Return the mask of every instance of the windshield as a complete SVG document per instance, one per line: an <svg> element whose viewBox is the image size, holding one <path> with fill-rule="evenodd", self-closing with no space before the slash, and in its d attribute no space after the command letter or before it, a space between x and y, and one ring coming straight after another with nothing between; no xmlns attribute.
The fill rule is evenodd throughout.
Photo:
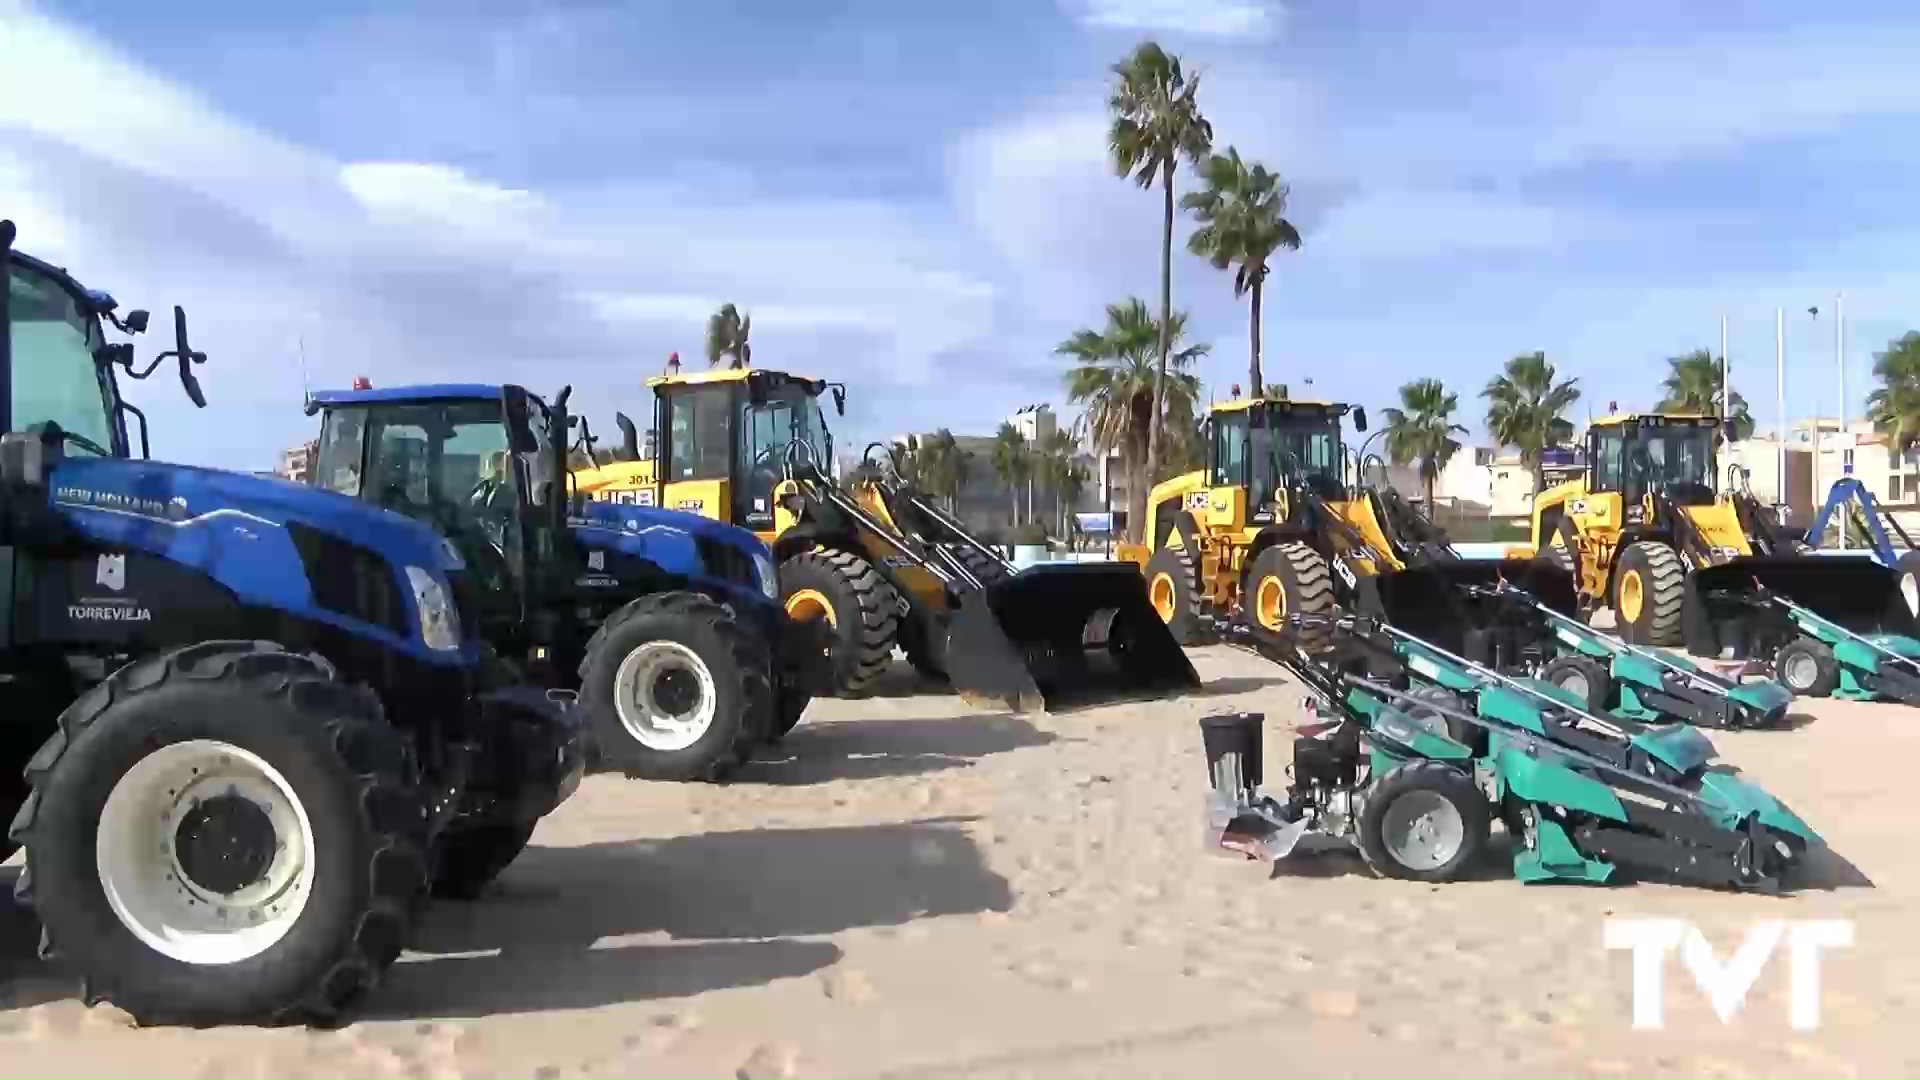
<svg viewBox="0 0 1920 1080"><path fill-rule="evenodd" d="M317 483L346 494L356 494L374 504L432 524L453 541L485 585L505 587L506 560L519 541L517 506L518 482L499 401L465 401L385 405L334 410L323 433ZM351 447L365 446L365 475L353 466Z"/></svg>
<svg viewBox="0 0 1920 1080"><path fill-rule="evenodd" d="M1337 418L1278 410L1245 410L1215 415L1211 482L1216 486L1247 486L1250 506L1260 508L1274 501L1279 490L1290 483L1305 484L1327 497L1338 497L1341 489L1341 446Z"/></svg>
<svg viewBox="0 0 1920 1080"><path fill-rule="evenodd" d="M50 421L106 450L114 450L111 379L93 357L103 343L99 321L56 279L22 264L9 262L7 278L12 365L11 400L12 428L17 431ZM66 453L93 453L77 443L68 442Z"/></svg>
<svg viewBox="0 0 1920 1080"><path fill-rule="evenodd" d="M832 441L818 399L800 385L788 384L770 389L765 401L755 404L750 401L743 405L746 422L741 425L746 444L743 455L748 469L782 471L790 444L797 440L805 444L815 463L823 470L830 470L832 462Z"/></svg>
<svg viewBox="0 0 1920 1080"><path fill-rule="evenodd" d="M1702 485L1710 487L1714 484L1713 453L1717 433L1712 425L1661 425L1642 427L1637 436L1646 451L1646 468L1645 479L1654 484Z"/></svg>

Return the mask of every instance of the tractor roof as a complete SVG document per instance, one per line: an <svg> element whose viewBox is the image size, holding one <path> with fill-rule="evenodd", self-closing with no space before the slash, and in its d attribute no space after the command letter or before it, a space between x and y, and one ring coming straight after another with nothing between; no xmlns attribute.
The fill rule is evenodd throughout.
<svg viewBox="0 0 1920 1080"><path fill-rule="evenodd" d="M789 373L759 368L728 368L649 377L645 384L650 387L706 384L743 381L753 375L810 384L818 381ZM825 383L819 385L824 390Z"/></svg>
<svg viewBox="0 0 1920 1080"><path fill-rule="evenodd" d="M324 390L311 393L308 398L312 408L371 403L406 403L454 400L477 400L498 401L504 388L498 385L476 384L425 384L356 390Z"/></svg>
<svg viewBox="0 0 1920 1080"><path fill-rule="evenodd" d="M1349 405L1309 400L1255 397L1238 399L1215 403L1209 407L1209 412L1220 413L1246 411L1259 406L1285 411L1297 410L1304 412L1329 413L1342 416L1351 409Z"/></svg>
<svg viewBox="0 0 1920 1080"><path fill-rule="evenodd" d="M1594 426L1607 426L1627 424L1638 424L1644 421L1655 422L1672 422L1681 426L1698 426L1704 423L1709 424L1718 423L1718 417L1711 414L1693 413L1626 413L1594 418L1590 423Z"/></svg>

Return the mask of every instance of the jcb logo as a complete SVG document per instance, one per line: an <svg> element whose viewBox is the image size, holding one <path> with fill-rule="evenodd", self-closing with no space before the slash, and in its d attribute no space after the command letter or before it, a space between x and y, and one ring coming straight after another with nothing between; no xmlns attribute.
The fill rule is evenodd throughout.
<svg viewBox="0 0 1920 1080"><path fill-rule="evenodd" d="M1191 510L1204 510L1207 506L1209 497L1207 492L1194 492L1187 497L1186 507Z"/></svg>
<svg viewBox="0 0 1920 1080"><path fill-rule="evenodd" d="M1349 589L1357 589L1357 578L1344 559L1335 559L1332 564L1336 572Z"/></svg>

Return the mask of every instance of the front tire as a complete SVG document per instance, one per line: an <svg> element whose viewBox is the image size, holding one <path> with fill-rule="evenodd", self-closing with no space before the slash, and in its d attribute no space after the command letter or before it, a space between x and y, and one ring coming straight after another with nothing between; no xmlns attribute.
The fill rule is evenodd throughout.
<svg viewBox="0 0 1920 1080"><path fill-rule="evenodd" d="M1196 570L1192 555L1184 548L1163 548L1151 555L1145 570L1145 581L1150 605L1166 625L1177 643L1183 646L1196 644L1199 636L1200 610L1196 587Z"/></svg>
<svg viewBox="0 0 1920 1080"><path fill-rule="evenodd" d="M1247 576L1243 603L1256 624L1271 633L1291 632L1308 652L1320 648L1330 636L1330 629L1320 623L1337 609L1328 562L1313 548L1301 542L1281 542L1265 549L1255 558ZM1300 622L1289 621L1298 615Z"/></svg>
<svg viewBox="0 0 1920 1080"><path fill-rule="evenodd" d="M782 562L778 574L789 619L825 619L833 631L830 649L831 684L839 696L858 697L868 692L872 683L890 667L900 619L899 598L891 584L863 557L848 551L818 547L795 555Z"/></svg>
<svg viewBox="0 0 1920 1080"><path fill-rule="evenodd" d="M286 653L270 643L208 642L127 665L74 701L26 770L33 791L11 829L28 852L16 893L31 902L43 925L42 952L80 976L86 1001L111 1001L143 1024L332 1023L370 989L397 957L428 887L425 810L409 755L370 690L344 684L322 659Z"/></svg>
<svg viewBox="0 0 1920 1080"><path fill-rule="evenodd" d="M1837 687L1839 680L1839 665L1831 649L1823 643L1808 637L1799 637L1784 646L1776 653L1774 664L1775 675L1779 682L1797 695L1821 698L1830 696Z"/></svg>
<svg viewBox="0 0 1920 1080"><path fill-rule="evenodd" d="M1607 667L1594 659L1583 655L1564 655L1549 661L1540 668L1537 678L1573 694L1582 701L1584 710L1593 713L1603 713L1612 706L1613 690L1612 679Z"/></svg>
<svg viewBox="0 0 1920 1080"><path fill-rule="evenodd" d="M580 700L602 765L641 780L723 781L748 759L755 745L774 730L774 696L769 673L770 649L721 605L698 593L674 592L639 598L609 617L589 642L581 669Z"/></svg>
<svg viewBox="0 0 1920 1080"><path fill-rule="evenodd" d="M1630 545L1620 554L1615 572L1614 609L1620 637L1630 645L1669 646L1679 644L1686 569L1673 547L1661 541L1639 541Z"/></svg>
<svg viewBox="0 0 1920 1080"><path fill-rule="evenodd" d="M1481 856L1490 834L1490 816L1486 798L1465 771L1436 761L1416 760L1399 765L1371 785L1358 825L1359 848L1364 859L1375 872L1391 878L1436 883L1455 881Z"/></svg>

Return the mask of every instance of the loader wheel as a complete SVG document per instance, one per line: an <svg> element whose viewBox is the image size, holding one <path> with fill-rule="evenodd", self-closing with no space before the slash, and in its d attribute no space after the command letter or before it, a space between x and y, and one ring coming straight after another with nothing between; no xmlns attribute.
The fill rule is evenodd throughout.
<svg viewBox="0 0 1920 1080"><path fill-rule="evenodd" d="M1667 646L1679 643L1686 569L1672 546L1658 541L1640 541L1630 545L1621 553L1616 570L1614 605L1619 636L1630 645Z"/></svg>
<svg viewBox="0 0 1920 1080"><path fill-rule="evenodd" d="M1431 760L1417 760L1398 765L1370 786L1358 823L1358 845L1363 858L1374 871L1388 877L1434 883L1455 881L1481 856L1490 835L1490 817L1487 798L1467 773L1456 767Z"/></svg>
<svg viewBox="0 0 1920 1080"><path fill-rule="evenodd" d="M453 824L434 841L432 894L437 898L467 901L475 900L525 849L537 824L536 820L521 822L492 822L468 825Z"/></svg>
<svg viewBox="0 0 1920 1080"><path fill-rule="evenodd" d="M1303 543L1285 542L1268 547L1256 557L1247 576L1242 604L1257 624L1270 632L1292 631L1305 649L1315 649L1328 638L1329 627L1288 623L1289 616L1328 616L1335 612L1335 603L1331 574L1326 561L1317 551Z"/></svg>
<svg viewBox="0 0 1920 1080"><path fill-rule="evenodd" d="M862 556L842 550L818 548L796 554L780 564L779 577L790 619L825 619L833 629L831 651L832 683L839 696L858 697L890 666L900 618L898 593Z"/></svg>
<svg viewBox="0 0 1920 1080"><path fill-rule="evenodd" d="M1796 695L1823 698L1831 695L1839 683L1839 665L1831 649L1823 643L1807 637L1799 637L1784 646L1775 654L1774 665L1776 679Z"/></svg>
<svg viewBox="0 0 1920 1080"><path fill-rule="evenodd" d="M1148 599L1154 611L1166 624L1176 643L1184 646L1197 643L1200 635L1200 612L1196 588L1196 570L1192 555L1184 548L1162 548L1151 555L1145 571Z"/></svg>
<svg viewBox="0 0 1920 1080"><path fill-rule="evenodd" d="M770 646L722 605L699 593L673 592L639 598L609 617L590 640L580 670L580 699L602 765L637 779L720 782L736 770L774 727L774 696L769 671Z"/></svg>
<svg viewBox="0 0 1920 1080"><path fill-rule="evenodd" d="M327 662L261 642L207 642L127 665L77 699L59 718L59 729L26 766L33 792L11 829L28 850L15 895L32 903L43 926L41 952L80 976L86 1002L109 1001L146 1024L332 1023L371 988L397 957L428 889L426 812L409 753L370 690L342 683Z"/></svg>
<svg viewBox="0 0 1920 1080"><path fill-rule="evenodd" d="M948 677L944 665L944 648L936 650L928 635L927 621L910 615L899 619L896 633L897 643L914 671L928 680L943 681ZM944 626L934 632L944 634Z"/></svg>
<svg viewBox="0 0 1920 1080"><path fill-rule="evenodd" d="M1559 656L1544 664L1537 674L1537 678L1569 692L1581 700L1587 712L1602 713L1611 707L1613 692L1611 676L1606 667L1592 658L1580 655Z"/></svg>
<svg viewBox="0 0 1920 1080"><path fill-rule="evenodd" d="M960 563L987 587L1010 579L1011 575L1004 564L988 557L969 546L960 543L951 549Z"/></svg>

